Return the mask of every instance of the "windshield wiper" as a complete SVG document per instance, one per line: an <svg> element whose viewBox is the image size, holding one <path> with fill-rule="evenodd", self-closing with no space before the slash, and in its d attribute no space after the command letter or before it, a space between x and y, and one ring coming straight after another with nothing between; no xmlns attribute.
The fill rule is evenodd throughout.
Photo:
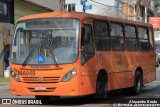
<svg viewBox="0 0 160 107"><path fill-rule="evenodd" d="M38 49L39 46L37 44L30 52L24 61L22 65L22 66L26 66L27 63L30 58L35 51L37 49Z"/></svg>
<svg viewBox="0 0 160 107"><path fill-rule="evenodd" d="M24 61L22 65L22 66L26 66L27 63L32 55L35 51L36 49L40 48L40 50L41 50L43 38L43 34L41 37L40 45L36 45L30 52ZM39 53L38 52L38 54L39 54Z"/></svg>
<svg viewBox="0 0 160 107"><path fill-rule="evenodd" d="M49 51L51 51L51 55L55 65L57 66L55 67L59 67L57 61L57 59L55 55L53 46L54 46L53 42L52 37L48 37L49 39L48 38L49 46Z"/></svg>

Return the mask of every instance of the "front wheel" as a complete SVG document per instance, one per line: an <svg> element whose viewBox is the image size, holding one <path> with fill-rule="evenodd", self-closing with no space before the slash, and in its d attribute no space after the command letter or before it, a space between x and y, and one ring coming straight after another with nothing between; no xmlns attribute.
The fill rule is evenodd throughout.
<svg viewBox="0 0 160 107"><path fill-rule="evenodd" d="M107 79L107 78L101 74L99 75L98 75L96 83L96 94L95 95L96 99L102 99L107 98L108 88L107 84L108 86Z"/></svg>
<svg viewBox="0 0 160 107"><path fill-rule="evenodd" d="M134 93L135 95L139 95L141 93L143 84L142 81L143 83L142 78L143 80L142 75L138 70L135 75L134 86Z"/></svg>

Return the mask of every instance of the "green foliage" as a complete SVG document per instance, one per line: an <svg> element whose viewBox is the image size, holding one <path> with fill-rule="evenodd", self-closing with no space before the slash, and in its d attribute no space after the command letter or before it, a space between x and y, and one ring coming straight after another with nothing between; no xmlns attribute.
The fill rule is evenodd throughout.
<svg viewBox="0 0 160 107"><path fill-rule="evenodd" d="M0 82L9 82L9 78L0 77Z"/></svg>

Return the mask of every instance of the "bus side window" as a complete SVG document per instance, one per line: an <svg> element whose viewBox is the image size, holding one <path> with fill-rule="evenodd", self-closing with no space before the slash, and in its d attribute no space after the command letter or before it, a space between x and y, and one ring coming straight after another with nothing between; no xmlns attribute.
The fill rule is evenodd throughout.
<svg viewBox="0 0 160 107"><path fill-rule="evenodd" d="M135 26L131 25L126 25L125 28L125 35L126 39L125 37L126 43L126 49L129 51L136 51L137 49L137 45L136 34L136 30Z"/></svg>
<svg viewBox="0 0 160 107"><path fill-rule="evenodd" d="M149 35L150 45L150 49L153 50L154 49L153 44L153 39L152 30L154 30L150 28L149 31Z"/></svg>
<svg viewBox="0 0 160 107"><path fill-rule="evenodd" d="M97 51L110 51L111 48L110 43L109 31L107 30L109 30L109 26L108 22L99 20L94 20L94 36L95 46Z"/></svg>
<svg viewBox="0 0 160 107"><path fill-rule="evenodd" d="M150 51L150 46L148 36L147 28L143 27L138 27L138 31L139 45L139 49L142 51Z"/></svg>
<svg viewBox="0 0 160 107"><path fill-rule="evenodd" d="M125 50L124 38L123 33L123 28L122 24L116 23L111 23L110 27L111 31L111 33L110 31L112 48L114 51L120 51Z"/></svg>
<svg viewBox="0 0 160 107"><path fill-rule="evenodd" d="M81 64L83 65L85 63L94 56L94 52L95 54L94 49L93 39L92 26L90 25L83 25L82 29L81 44L81 56L82 54L81 59Z"/></svg>

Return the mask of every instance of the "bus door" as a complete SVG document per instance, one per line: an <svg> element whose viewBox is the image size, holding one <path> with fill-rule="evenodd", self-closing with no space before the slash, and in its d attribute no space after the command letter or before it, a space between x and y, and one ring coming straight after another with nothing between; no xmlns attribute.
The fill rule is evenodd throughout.
<svg viewBox="0 0 160 107"><path fill-rule="evenodd" d="M87 21L87 22L82 24L81 33L81 66L82 64L81 69L81 94L90 94L95 92L96 84L96 69L97 67L95 53L93 38L93 36L92 23L88 23L91 21Z"/></svg>

